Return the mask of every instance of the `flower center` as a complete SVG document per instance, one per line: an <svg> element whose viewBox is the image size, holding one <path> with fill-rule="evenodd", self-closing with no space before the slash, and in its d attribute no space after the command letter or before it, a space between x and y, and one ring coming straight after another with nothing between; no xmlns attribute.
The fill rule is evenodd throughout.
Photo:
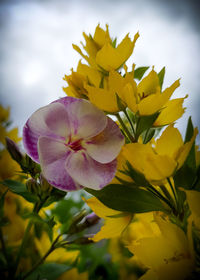
<svg viewBox="0 0 200 280"><path fill-rule="evenodd" d="M84 148L82 147L81 143L82 139L78 139L80 140L77 140L73 142L68 145L71 149L75 151L78 151Z"/></svg>

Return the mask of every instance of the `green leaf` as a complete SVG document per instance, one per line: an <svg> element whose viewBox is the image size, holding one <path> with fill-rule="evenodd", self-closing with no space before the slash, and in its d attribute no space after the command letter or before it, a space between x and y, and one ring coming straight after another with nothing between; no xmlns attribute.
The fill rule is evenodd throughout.
<svg viewBox="0 0 200 280"><path fill-rule="evenodd" d="M61 275L72 267L69 266L64 264L54 263L45 263L37 268L30 276L25 279L30 280L43 280L41 279L55 280Z"/></svg>
<svg viewBox="0 0 200 280"><path fill-rule="evenodd" d="M33 194L27 191L26 187L23 183L16 181L8 179L5 180L0 183L4 185L4 186L8 187L8 189L14 193L15 193L21 196L27 200L27 201L31 202L35 202L37 201L37 197Z"/></svg>
<svg viewBox="0 0 200 280"><path fill-rule="evenodd" d="M155 112L157 113L147 116L142 116L138 118L136 130L136 136L137 140L138 138L142 132L143 132L148 129L152 128L153 123L154 123L157 118L159 114L159 112Z"/></svg>
<svg viewBox="0 0 200 280"><path fill-rule="evenodd" d="M134 74L134 78L140 80L141 80L146 71L150 68L148 67L137 67L139 68L135 69Z"/></svg>
<svg viewBox="0 0 200 280"><path fill-rule="evenodd" d="M115 38L112 42L112 47L115 48L116 48L117 38L116 36Z"/></svg>
<svg viewBox="0 0 200 280"><path fill-rule="evenodd" d="M145 144L149 142L153 137L155 134L156 130L154 129L150 129L145 131L147 132L144 134L143 140L143 144Z"/></svg>
<svg viewBox="0 0 200 280"><path fill-rule="evenodd" d="M187 127L185 137L184 143L185 143L191 140L192 137L194 133L194 129L191 117L191 115L188 119Z"/></svg>
<svg viewBox="0 0 200 280"><path fill-rule="evenodd" d="M0 220L3 218L4 214L4 202L6 194L8 190L7 190L1 195L0 200Z"/></svg>
<svg viewBox="0 0 200 280"><path fill-rule="evenodd" d="M147 187L149 186L149 182L148 182L143 174L135 170L132 166L127 160L126 163L127 168L125 172L124 173L131 177L136 186L141 187L141 186L143 187Z"/></svg>
<svg viewBox="0 0 200 280"><path fill-rule="evenodd" d="M165 73L165 68L164 66L158 74L159 82L161 90L162 88L163 83L164 79Z"/></svg>
<svg viewBox="0 0 200 280"><path fill-rule="evenodd" d="M111 184L98 191L87 188L85 190L93 195L109 208L120 211L132 213L140 213L152 211L164 211L164 207L159 199L151 193L145 190L138 188L132 188L124 185L116 184Z"/></svg>

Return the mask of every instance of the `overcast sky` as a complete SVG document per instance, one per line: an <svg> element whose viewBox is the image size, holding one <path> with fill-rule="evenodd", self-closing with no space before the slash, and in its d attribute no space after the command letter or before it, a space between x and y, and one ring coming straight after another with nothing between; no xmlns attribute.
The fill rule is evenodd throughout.
<svg viewBox="0 0 200 280"><path fill-rule="evenodd" d="M199 126L200 89L200 42L199 1L186 1L170 0L166 1L146 0L119 1L115 0L85 1L44 0L40 1L35 0L23 1L16 0L12 1L1 1L0 8L0 101L5 106L11 105L13 125L20 127L20 132L28 117L37 109L60 97L65 96L62 87L66 85L62 78L65 73L69 74L72 66L75 70L80 56L72 49L72 43L78 43L83 39L82 32L93 33L98 22L104 28L108 22L112 38L118 36L118 43L129 31L131 38L139 30L140 36L136 44L134 54L130 60L129 65L134 62L138 66L150 66L155 65L155 70L159 71L162 67L166 65L166 78L164 84L165 88L170 85L181 76L181 86L176 92L174 97L189 96L185 103L188 108L183 120L177 124L183 133L188 116L192 114L195 126Z"/></svg>

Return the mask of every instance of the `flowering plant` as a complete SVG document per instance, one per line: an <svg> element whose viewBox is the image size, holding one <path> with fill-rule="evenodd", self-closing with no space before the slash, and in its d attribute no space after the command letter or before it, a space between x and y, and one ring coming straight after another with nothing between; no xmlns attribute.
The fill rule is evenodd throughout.
<svg viewBox="0 0 200 280"><path fill-rule="evenodd" d="M1 115L2 147L0 161L1 168L0 231L1 250L0 261L1 267L0 272L4 279L84 279L159 279L197 279L200 274L200 153L195 143L198 132L189 117L184 140L174 122L181 117L185 110L183 103L186 97L171 99L174 92L180 85L179 79L163 90L165 67L158 74L153 67L148 73L149 67L136 67L134 63L130 72L126 64L132 53L139 35L137 32L132 41L128 34L119 44L111 38L107 25L105 30L98 25L93 36L83 33L85 41L82 45L85 53L76 44L72 47L85 59L86 64L79 61L77 69L64 77L68 84L63 90L67 95L34 112L27 121L23 130L23 143L26 154L23 154L15 142L19 141L17 129L7 132L9 111L1 107ZM76 202L73 196L77 190L83 197Z"/></svg>

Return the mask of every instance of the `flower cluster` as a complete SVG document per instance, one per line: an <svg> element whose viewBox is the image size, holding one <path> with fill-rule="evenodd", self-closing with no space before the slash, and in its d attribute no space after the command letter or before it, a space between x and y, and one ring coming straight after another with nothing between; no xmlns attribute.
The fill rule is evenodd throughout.
<svg viewBox="0 0 200 280"><path fill-rule="evenodd" d="M197 279L200 275L200 154L195 142L199 130L193 127L191 117L189 118L184 139L175 124L176 120L182 116L185 110L183 103L187 95L181 98L171 98L175 91L180 85L180 78L164 89L165 67L156 73L155 67L138 67L133 63L130 71L126 64L133 52L139 35L137 32L132 38L128 33L119 44L110 35L108 25L104 30L98 24L93 35L83 33L85 41L82 45L82 49L76 45L72 46L86 62L79 61L77 68L63 78L69 84L63 88L67 95L34 112L27 121L23 130L23 144L27 154L23 154L12 140L7 138L7 149L14 160L10 165L12 173L2 176L2 197L0 203L2 261L4 277L16 279L34 279L43 278L52 279L52 270L55 274L54 279L134 279L149 280L178 279L182 280ZM24 205L17 214L16 204L9 213L6 199L11 191L21 199L18 205ZM8 228L14 226L14 219L19 231L19 238L14 234L8 234ZM83 197L77 202L71 198L77 189ZM8 117L8 111L2 108L1 121L5 122ZM23 176L14 178L13 170L20 171ZM82 207L87 204L92 211L89 215ZM2 125L3 136L10 136ZM30 249L25 246L32 237ZM10 221L9 225L4 224L5 217ZM109 243L97 243L105 238ZM107 253L111 256L108 262ZM13 245L12 241L19 242ZM71 197L66 193L70 191ZM14 265L10 264L12 258Z"/></svg>

